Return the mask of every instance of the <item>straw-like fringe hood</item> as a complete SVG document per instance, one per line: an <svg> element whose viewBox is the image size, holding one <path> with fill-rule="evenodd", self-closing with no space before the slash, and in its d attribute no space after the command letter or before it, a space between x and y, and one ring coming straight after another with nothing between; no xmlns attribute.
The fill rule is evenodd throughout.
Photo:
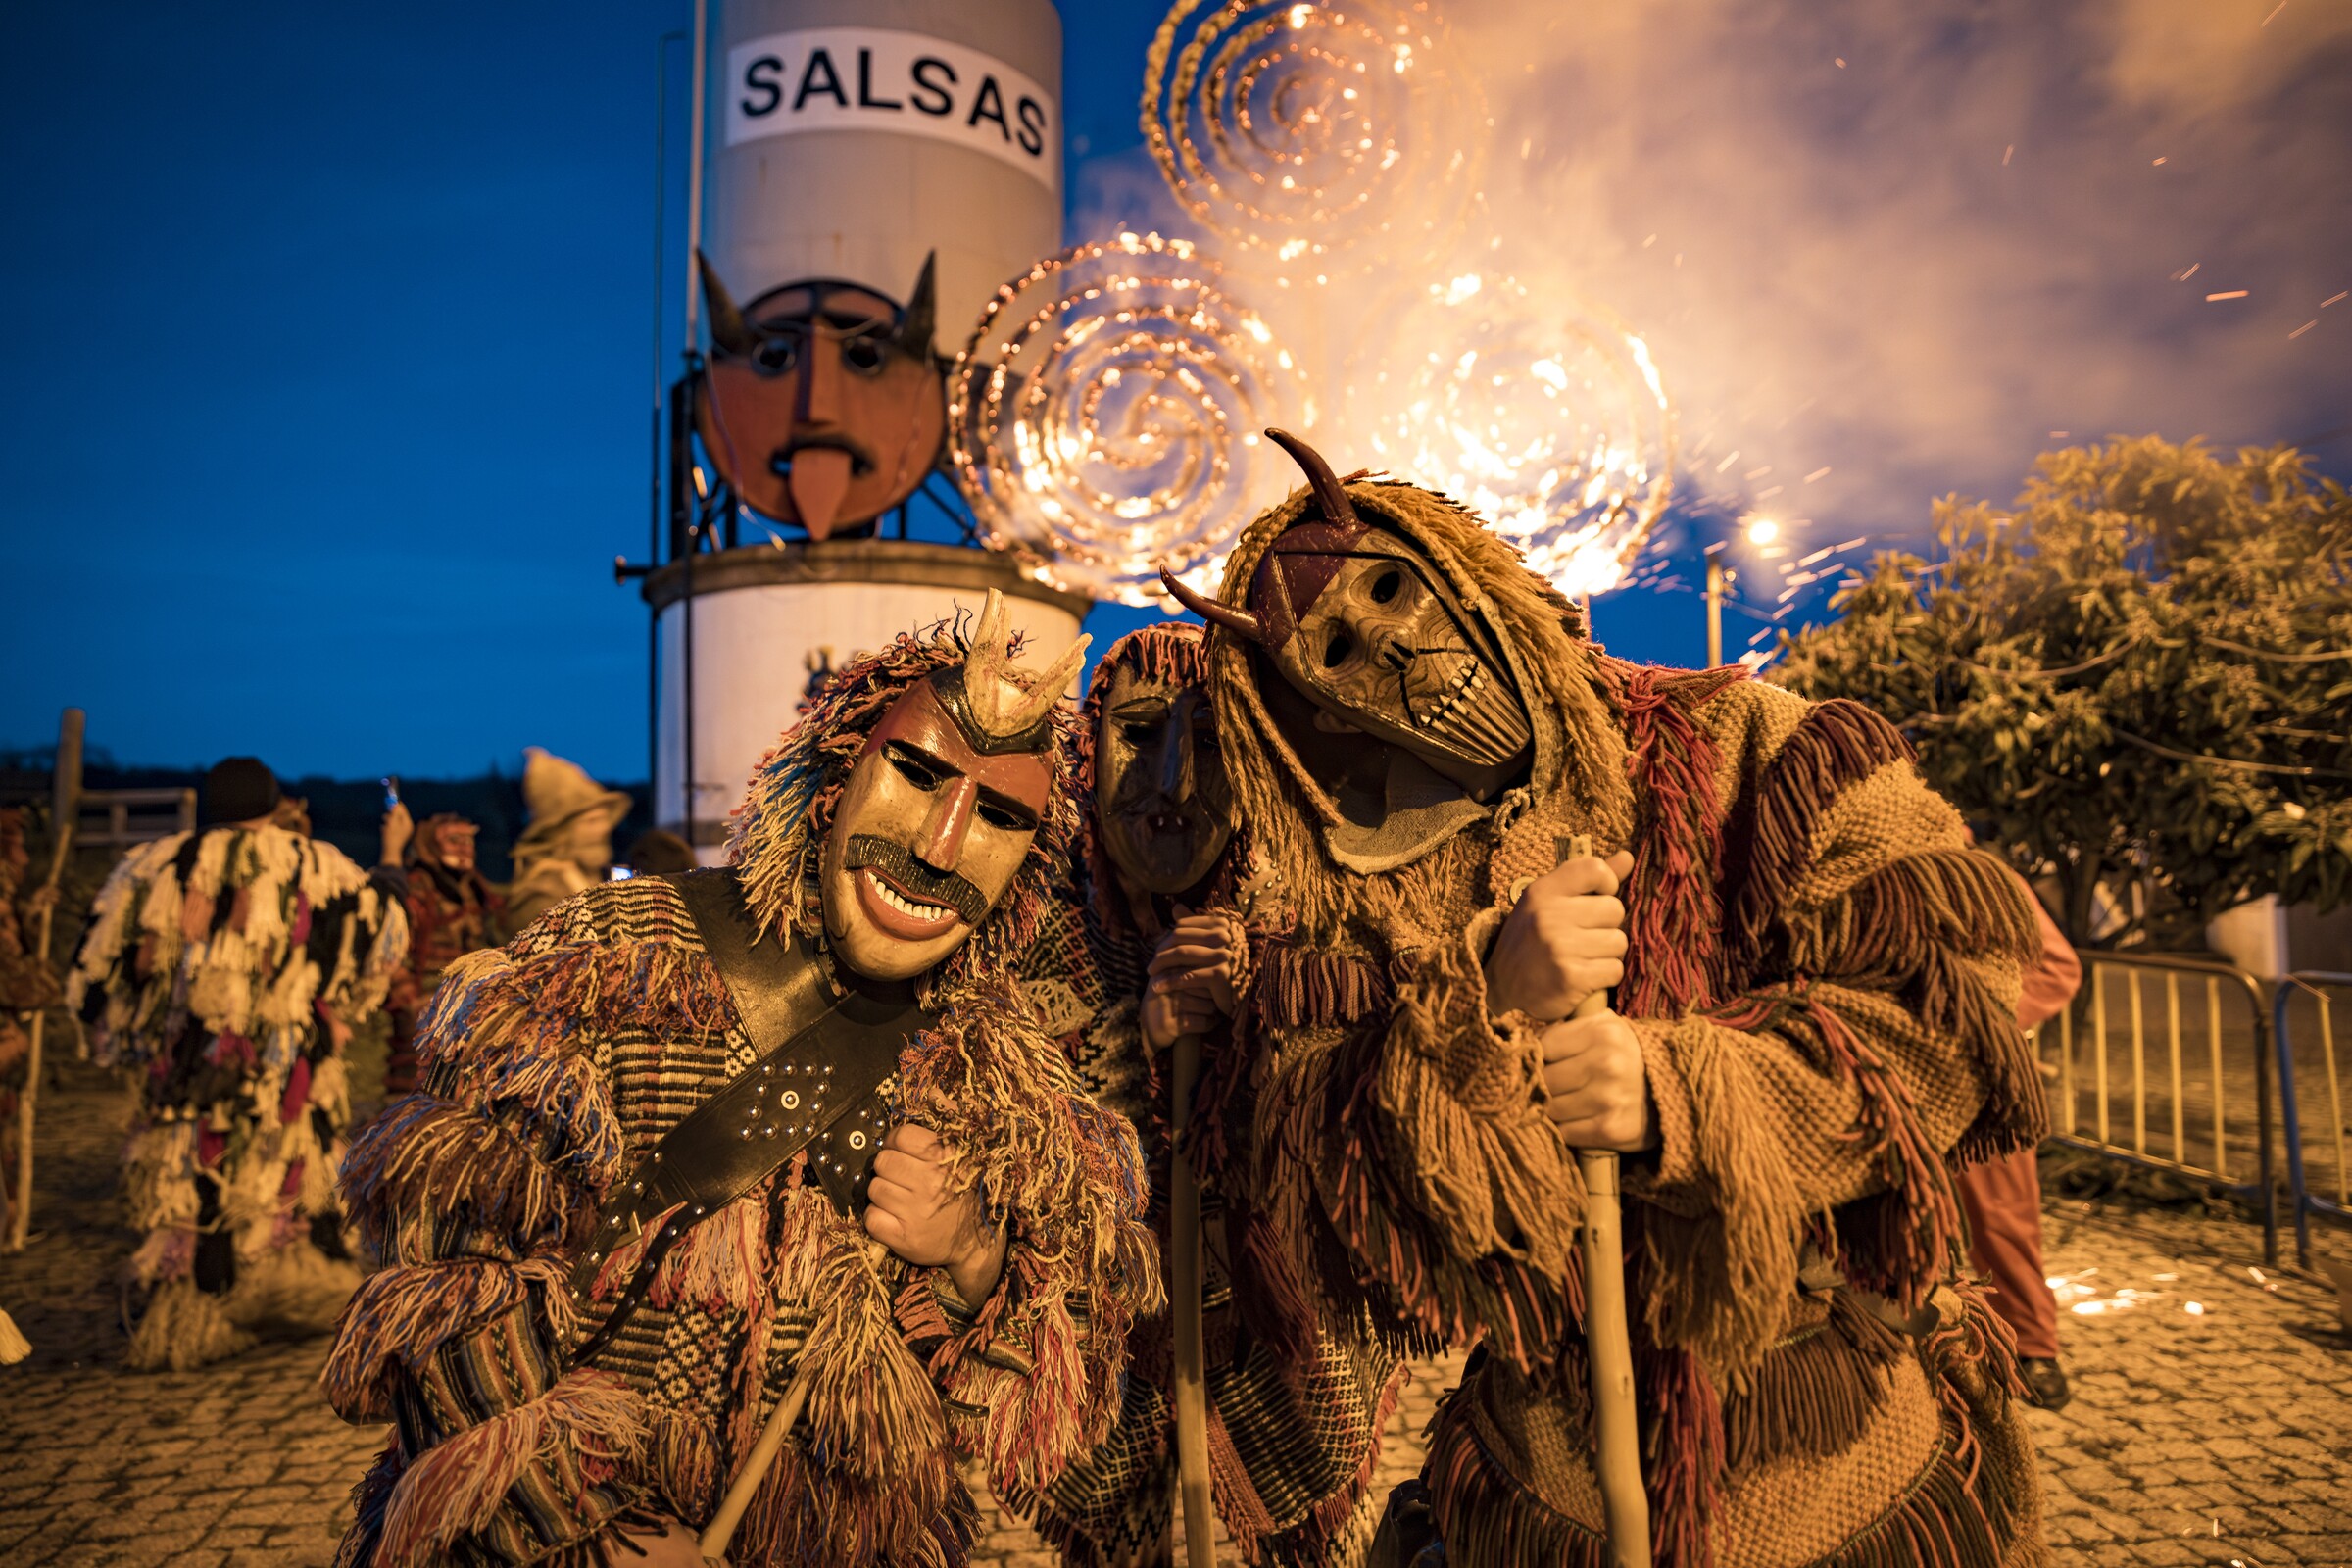
<svg viewBox="0 0 2352 1568"><path fill-rule="evenodd" d="M1625 741L1602 691L1602 675L1575 607L1524 564L1518 552L1458 504L1434 492L1390 480L1357 480L1345 488L1361 520L1393 528L1416 545L1470 611L1484 617L1529 709L1535 734L1530 778L1495 802L1494 822L1503 827L1534 804L1557 797L1558 814L1579 820L1603 849L1624 844L1632 828ZM1492 850L1485 834L1467 831L1394 872L1344 872L1317 839L1342 821L1339 808L1280 733L1258 691L1258 681L1281 679L1233 634L1215 629L1209 636L1212 694L1240 815L1268 860L1280 869L1305 935L1335 937L1351 917L1393 929L1414 909L1430 910L1427 894L1451 884ZM1230 557L1220 598L1242 605L1259 563L1278 536L1314 505L1303 487L1252 522ZM1341 874L1302 874L1319 863Z"/></svg>

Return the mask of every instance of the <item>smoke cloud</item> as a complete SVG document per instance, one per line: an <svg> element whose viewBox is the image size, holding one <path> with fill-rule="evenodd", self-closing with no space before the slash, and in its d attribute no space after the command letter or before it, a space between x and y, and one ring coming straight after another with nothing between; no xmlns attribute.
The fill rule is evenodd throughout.
<svg viewBox="0 0 2352 1568"><path fill-rule="evenodd" d="M2007 498L2038 450L2117 432L2202 435L2224 445L2302 439L2341 472L2352 415L2352 299L2324 303L2352 286L2352 7L2316 0L1585 0L1577 5L1456 3L1443 9L1455 65L1484 87L1483 123L1457 126L1482 152L1481 196L1452 257L1386 258L1293 283L1290 327L1327 378L1360 374L1359 339L1379 336L1404 291L1471 270L1609 307L1646 341L1679 412L1678 514L1773 512L1793 545L1920 532L1930 497L1953 489ZM1175 209L1141 152L1081 167L1077 233L1151 226L1194 236L1228 262L1244 260ZM1336 463L1360 461L1332 397L1322 437ZM1689 525L1662 534L1666 549L1689 548Z"/></svg>

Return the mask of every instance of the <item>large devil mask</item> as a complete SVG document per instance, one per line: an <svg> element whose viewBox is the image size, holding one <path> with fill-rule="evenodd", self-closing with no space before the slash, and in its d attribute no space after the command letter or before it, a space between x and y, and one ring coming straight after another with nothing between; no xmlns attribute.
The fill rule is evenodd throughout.
<svg viewBox="0 0 2352 1568"><path fill-rule="evenodd" d="M766 516L803 526L813 541L865 523L911 495L935 465L945 430L944 368L934 352L934 267L928 258L906 308L859 284L810 279L783 285L738 309L707 259L699 257L713 348L696 410L698 432L721 474L742 500Z"/></svg>
<svg viewBox="0 0 2352 1568"><path fill-rule="evenodd" d="M1197 628L1175 624L1147 628L1111 651L1097 672L1087 705L1093 719L1094 806L1102 854L1129 894L1180 896L1198 887L1211 873L1233 833L1233 803L1205 683L1205 665Z"/></svg>
<svg viewBox="0 0 2352 1568"><path fill-rule="evenodd" d="M824 922L835 956L851 969L873 980L903 980L933 967L960 947L1009 890L1049 808L1053 781L1053 706L1084 659L1085 637L1025 687L1013 680L1003 599L992 590L974 631L967 661L924 677L896 701L871 730L835 809L820 866Z"/></svg>
<svg viewBox="0 0 2352 1568"><path fill-rule="evenodd" d="M1525 768L1533 743L1532 722L1489 628L1445 576L1401 533L1359 517L1342 482L1316 451L1282 430L1267 431L1305 470L1315 505L1273 542L1252 577L1244 610L1200 595L1163 570L1165 584L1183 605L1260 650L1287 683L1315 710L1314 728L1334 741L1355 731L1404 750L1476 800L1489 800Z"/></svg>

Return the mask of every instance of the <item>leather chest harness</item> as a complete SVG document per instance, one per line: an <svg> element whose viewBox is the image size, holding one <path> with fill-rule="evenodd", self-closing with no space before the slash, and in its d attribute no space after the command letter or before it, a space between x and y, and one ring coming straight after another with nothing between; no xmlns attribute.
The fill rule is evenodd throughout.
<svg viewBox="0 0 2352 1568"><path fill-rule="evenodd" d="M845 1216L862 1212L873 1160L889 1123L898 1054L909 1039L935 1025L940 1014L919 1005L913 985L875 982L835 970L789 932L762 931L746 905L739 880L731 869L708 868L667 876L685 904L709 956L724 981L755 1054L755 1060L673 1126L609 1197L587 1250L574 1263L567 1282L575 1300L584 1301L607 1257L641 1235L647 1223L675 1209L643 1252L602 1324L571 1352L574 1367L591 1362L636 1312L666 1256L686 1235L806 1149L819 1184Z"/></svg>

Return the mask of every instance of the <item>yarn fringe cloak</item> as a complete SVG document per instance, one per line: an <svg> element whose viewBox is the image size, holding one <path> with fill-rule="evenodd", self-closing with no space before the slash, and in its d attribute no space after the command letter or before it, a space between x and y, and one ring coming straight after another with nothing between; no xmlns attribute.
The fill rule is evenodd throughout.
<svg viewBox="0 0 2352 1568"><path fill-rule="evenodd" d="M351 1107L346 1064L328 1022L354 1026L376 1010L405 958L409 935L402 902L334 848L275 826L217 828L172 836L132 849L102 886L67 987L67 1002L83 1017L97 1061L143 1071L140 1116L124 1152L123 1193L128 1223L147 1234L127 1264L130 1280L155 1292L134 1332L127 1362L135 1368L190 1369L243 1349L257 1327L321 1332L359 1278L348 1263L309 1251L311 1218L340 1224L332 1190ZM232 1259L194 1279L201 1237L223 1237Z"/></svg>
<svg viewBox="0 0 2352 1568"><path fill-rule="evenodd" d="M1403 1367L1354 1325L1324 1325L1314 1298L1271 1276L1237 1249L1264 1229L1223 1194L1223 1164L1248 1139L1230 1145L1210 1081L1229 1081L1245 1048L1239 1031L1219 1028L1202 1041L1204 1067L1186 1153L1202 1180L1210 1274L1230 1287L1206 1302L1207 1440L1213 1506L1243 1563L1306 1568L1355 1561L1368 1544L1381 1505L1370 1487L1383 1434L1402 1386ZM1078 736L1086 882L1072 902L1085 911L1075 976L1065 938L1052 954L1033 954L1023 984L1034 993L1045 974L1093 1000L1093 1012L1065 1043L1084 1079L1105 1086L1104 1102L1136 1122L1152 1177L1152 1221L1164 1241L1171 1151L1165 1062L1142 1038L1139 1006L1153 944L1136 926L1090 809L1096 786L1094 747L1112 671L1125 667L1178 686L1204 686L1208 670L1200 627L1165 622L1130 633L1105 652L1080 710ZM1119 1416L1106 1441L1072 1464L1036 1504L1034 1527L1074 1568L1144 1561L1171 1528L1175 1479L1170 1317L1158 1314L1139 1323ZM1210 878L1205 906L1229 906L1247 842L1238 835ZM1268 950L1265 932L1252 926L1243 1012L1249 1014Z"/></svg>
<svg viewBox="0 0 2352 1568"><path fill-rule="evenodd" d="M976 1455L1001 1493L1033 1495L1110 1425L1129 1321L1161 1301L1133 1132L1085 1099L997 958L1033 933L1074 822L1058 759L1055 806L1008 899L925 988L942 1020L901 1054L898 1112L940 1133L957 1184L980 1183L1012 1237L1003 1280L986 1302L960 1302L938 1271L903 1265L836 1210L799 1159L690 1232L662 1262L638 1317L593 1370L565 1369L567 1348L600 1318L661 1221L605 1261L586 1300L574 1304L563 1280L608 1191L688 1108L751 1059L732 1003L673 888L658 880L612 884L557 907L508 947L454 963L418 1031L424 1086L370 1126L346 1164L346 1192L385 1268L350 1305L322 1382L347 1420L397 1422L395 1439L360 1487L339 1562L396 1568L460 1550L471 1560L528 1562L595 1541L625 1507L648 1505L701 1528L793 1377L809 1380L804 1419L759 1487L729 1554L735 1563L882 1563L949 1568L963 1561L977 1521L957 1469ZM768 920L821 933L814 855L866 726L912 682L963 657L953 637L934 632L851 666L760 769L736 820L732 850L754 906Z"/></svg>
<svg viewBox="0 0 2352 1568"><path fill-rule="evenodd" d="M1631 852L1628 974L1615 1003L1641 1035L1664 1145L1626 1165L1626 1229L1646 1471L1660 1562L1701 1568L1730 1540L1740 1561L1871 1563L2008 1560L2014 1544L2038 1542L2030 1454L2006 1402L2008 1352L1995 1338L1971 1352L1982 1376L1841 1313L1825 1329L1799 1273L1872 1293L1898 1318L1924 1308L1960 1267L1950 1161L2031 1145L2040 1131L2041 1092L2010 1007L2035 930L2011 878L1968 847L1956 814L1923 785L1899 734L1856 704L1809 704L1724 671L1656 671L1610 660L1579 638L1573 610L1452 502L1404 485L1359 481L1348 487L1359 514L1408 534L1492 628L1536 722L1531 782L1396 870L1357 874L1334 859L1342 813L1262 703L1263 658L1222 632L1211 636L1214 698L1237 799L1294 898L1299 954L1265 1027L1279 1063L1255 1093L1251 1203L1268 1216L1289 1283L1371 1313L1394 1341L1484 1342L1485 1365L1434 1425L1429 1476L1451 1562L1585 1561L1598 1514L1591 1488L1576 1227L1585 1205L1581 1178L1545 1116L1535 1024L1487 1014L1483 958L1518 883L1553 865L1569 833ZM1917 1379L1886 1371L1888 1356L1929 1372L1948 1407L1963 1381L1985 1392L1902 1493L1919 1528L1890 1523L1823 1557L1775 1556L1773 1521L1727 1512L1760 1466L1815 1462L1886 1441ZM1225 593L1237 599L1272 539L1311 503L1302 492L1253 524L1228 562ZM1563 1421L1555 1451L1528 1434Z"/></svg>

